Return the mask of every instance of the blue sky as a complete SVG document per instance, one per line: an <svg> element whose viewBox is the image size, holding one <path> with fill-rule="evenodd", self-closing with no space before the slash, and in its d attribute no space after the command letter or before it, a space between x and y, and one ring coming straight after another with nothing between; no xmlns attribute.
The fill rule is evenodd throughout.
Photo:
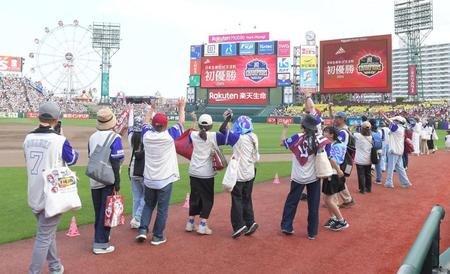
<svg viewBox="0 0 450 274"><path fill-rule="evenodd" d="M152 95L158 90L166 97L185 96L189 70L189 45L206 42L209 34L250 32L255 30L259 32L269 31L273 40L291 40L295 46L304 42L304 33L310 29L316 33L318 41L344 37L386 34L394 32L393 0L321 0L309 1L299 0L269 1L265 0L253 1L232 0L222 1L186 0L163 1L143 0L77 0L41 0L37 1L5 0L2 4L0 15L0 26L2 26L2 38L0 44L0 55L20 56L27 57L29 52L36 50L32 39L43 37L45 27L54 28L59 20L69 23L76 19L84 26L89 26L93 21L121 23L122 47L112 59L110 86L111 96L121 90L128 95ZM450 43L450 0L434 0L434 29L425 44ZM31 75L28 71L33 62L27 58L24 73ZM398 39L394 38L393 48L399 48ZM101 83L97 82L97 90Z"/></svg>

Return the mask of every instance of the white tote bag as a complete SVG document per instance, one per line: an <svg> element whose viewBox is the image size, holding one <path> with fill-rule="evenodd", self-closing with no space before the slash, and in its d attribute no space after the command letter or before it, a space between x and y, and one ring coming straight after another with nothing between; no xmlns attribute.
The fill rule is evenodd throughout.
<svg viewBox="0 0 450 274"><path fill-rule="evenodd" d="M224 190L231 192L233 189L235 185L237 180L238 166L239 159L237 157L233 156L232 156L229 162L226 170L224 175L222 183Z"/></svg>
<svg viewBox="0 0 450 274"><path fill-rule="evenodd" d="M319 149L316 155L315 160L315 166L316 174L317 178L327 178L333 175L333 170L331 164L328 159L326 151L323 149Z"/></svg>
<svg viewBox="0 0 450 274"><path fill-rule="evenodd" d="M77 210L81 208L81 202L78 193L77 187L78 179L75 173L66 166L63 167L50 169L43 172L43 174L45 185L44 189L45 199L45 215L47 218L73 210Z"/></svg>

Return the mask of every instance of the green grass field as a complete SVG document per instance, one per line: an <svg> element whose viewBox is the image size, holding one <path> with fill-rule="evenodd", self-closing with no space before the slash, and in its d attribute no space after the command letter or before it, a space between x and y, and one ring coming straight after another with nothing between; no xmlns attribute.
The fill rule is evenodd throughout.
<svg viewBox="0 0 450 274"><path fill-rule="evenodd" d="M27 183L26 168L0 168L0 187L3 197L0 203L0 244L19 240L31 237L35 235L36 223L35 219L27 203ZM58 228L60 230L66 230L70 224L70 220L72 216L76 216L79 225L93 223L94 218L93 209L88 178L84 175L85 167L74 167L73 170L76 171L80 179L79 186L79 194L82 201L82 210L66 213L62 219ZM271 162L269 163L259 163L257 167L258 169L256 180L258 183L273 179L276 171L280 177L290 176L291 162ZM189 187L188 164L180 164L181 181L175 182L171 200L171 204L184 202L186 193L189 192ZM122 170L121 194L125 195L125 203L127 215L131 213L132 199L130 182L127 175L127 168L125 165ZM222 192L221 182L223 177L223 171L216 176L215 192Z"/></svg>
<svg viewBox="0 0 450 274"><path fill-rule="evenodd" d="M262 154L289 153L289 151L280 146L280 136L282 129L282 125L277 125L262 123L255 123L254 126L255 132L258 136L259 140L259 147L261 155ZM96 121L91 119L92 120L70 120L68 119L63 121L63 125L95 127ZM38 124L37 119L12 119L0 118L0 124ZM444 141L444 137L446 134L446 130L438 130L439 139L437 144L440 149L445 148ZM291 125L288 133L291 135L299 131L299 125ZM231 152L231 148L227 147L224 147L224 151L228 154ZM217 121L214 126L213 130L217 130L220 125ZM185 126L190 127L190 122L187 122Z"/></svg>
<svg viewBox="0 0 450 274"><path fill-rule="evenodd" d="M35 231L35 220L27 204L27 181L25 168L0 168L0 188L4 197L0 203L0 244L30 237L34 235ZM74 169L80 178L79 191L83 204L83 208L79 211L66 214L62 220L59 229L67 229L70 222L70 218L74 215L76 216L79 224L85 224L92 223L93 219L93 212L88 180L84 173L84 167L75 167ZM281 130L281 125L274 125L259 123L254 124L255 132L259 138L261 154L274 153L289 153L289 151L279 146L279 141ZM275 171L281 177L290 175L290 162L271 162L269 163L258 163L259 167L256 181L261 182L273 179ZM175 184L173 193L171 203L178 203L184 201L185 196L189 189L188 180L188 164L180 164L181 180ZM130 183L126 175L127 171L126 166L122 170L122 194L125 195L127 213L131 212L131 194ZM95 127L96 120L64 120L62 125L84 126ZM0 119L0 124L37 124L37 119ZM438 130L439 139L437 145L440 149L444 148L444 138L446 131ZM221 192L221 183L223 171L216 178L216 191ZM293 134L300 129L298 125L292 125L289 130L289 134ZM224 151L230 153L230 148L226 147ZM219 123L216 123L215 128L217 129Z"/></svg>

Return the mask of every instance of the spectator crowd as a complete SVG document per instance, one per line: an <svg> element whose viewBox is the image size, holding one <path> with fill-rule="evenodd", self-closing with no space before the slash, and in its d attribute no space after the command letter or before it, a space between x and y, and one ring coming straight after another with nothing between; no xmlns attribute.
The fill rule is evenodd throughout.
<svg viewBox="0 0 450 274"><path fill-rule="evenodd" d="M72 100L66 100L66 98L58 97L51 95L44 95L35 87L39 85L33 85L30 79L25 77L7 76L0 76L0 112L37 112L42 103L50 100L56 103L64 113L87 113L88 111L86 106L79 102Z"/></svg>

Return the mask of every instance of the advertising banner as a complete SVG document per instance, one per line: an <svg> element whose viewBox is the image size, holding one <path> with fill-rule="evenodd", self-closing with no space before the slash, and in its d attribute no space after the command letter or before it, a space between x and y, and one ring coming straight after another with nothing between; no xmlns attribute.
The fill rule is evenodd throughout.
<svg viewBox="0 0 450 274"><path fill-rule="evenodd" d="M279 56L283 56L290 57L290 41L278 41L277 44L277 55Z"/></svg>
<svg viewBox="0 0 450 274"><path fill-rule="evenodd" d="M285 121L288 124L294 124L294 118L290 117L268 117L266 122L269 124L283 124Z"/></svg>
<svg viewBox="0 0 450 274"><path fill-rule="evenodd" d="M292 104L293 102L293 91L292 87L284 87L283 90L283 103L286 104Z"/></svg>
<svg viewBox="0 0 450 274"><path fill-rule="evenodd" d="M17 72L21 72L22 70L22 59L21 57L1 56L0 57L0 71Z"/></svg>
<svg viewBox="0 0 450 274"><path fill-rule="evenodd" d="M261 32L259 33L249 33L237 34L215 35L210 35L209 38L209 43L216 43L233 42L252 41L256 41L269 40L269 32Z"/></svg>
<svg viewBox="0 0 450 274"><path fill-rule="evenodd" d="M189 85L192 87L199 87L200 85L200 75L191 75L189 78Z"/></svg>
<svg viewBox="0 0 450 274"><path fill-rule="evenodd" d="M268 89L262 89L256 88L254 89L243 88L241 89L212 89L208 90L208 104L247 104L260 105L267 104L268 100Z"/></svg>
<svg viewBox="0 0 450 274"><path fill-rule="evenodd" d="M200 75L201 73L201 60L191 60L190 63L190 75Z"/></svg>
<svg viewBox="0 0 450 274"><path fill-rule="evenodd" d="M315 69L301 69L300 72L300 88L302 92L311 92L313 88L315 93L317 86L317 70ZM302 90L302 88L307 88L307 90Z"/></svg>
<svg viewBox="0 0 450 274"><path fill-rule="evenodd" d="M268 42L258 42L258 54L265 55L270 55L275 54L275 43L272 41Z"/></svg>
<svg viewBox="0 0 450 274"><path fill-rule="evenodd" d="M268 56L258 55L252 56L215 57L202 57L201 86L205 88L238 87L276 87L276 55L266 55Z"/></svg>
<svg viewBox="0 0 450 274"><path fill-rule="evenodd" d="M289 73L290 71L290 65L291 65L290 61L290 57L278 57L277 60L277 73Z"/></svg>
<svg viewBox="0 0 450 274"><path fill-rule="evenodd" d="M206 44L204 47L204 56L218 56L219 54L219 45L217 44Z"/></svg>
<svg viewBox="0 0 450 274"><path fill-rule="evenodd" d="M290 74L278 74L277 77L277 85L280 86L289 86L291 85Z"/></svg>
<svg viewBox="0 0 450 274"><path fill-rule="evenodd" d="M201 50L202 46L200 45L192 45L190 49L190 59L193 60L200 60L202 55L201 54Z"/></svg>
<svg viewBox="0 0 450 274"><path fill-rule="evenodd" d="M187 88L187 92L186 99L187 103L195 103L195 87L189 87Z"/></svg>
<svg viewBox="0 0 450 274"><path fill-rule="evenodd" d="M300 68L303 69L316 69L317 67L317 57L315 56L303 56L303 54L300 58Z"/></svg>
<svg viewBox="0 0 450 274"><path fill-rule="evenodd" d="M35 112L27 112L26 117L27 118L37 118L39 117L39 113Z"/></svg>
<svg viewBox="0 0 450 274"><path fill-rule="evenodd" d="M269 124L276 124L276 119L278 118L274 117L267 117L267 121L265 121Z"/></svg>
<svg viewBox="0 0 450 274"><path fill-rule="evenodd" d="M242 55L255 55L256 51L255 44L254 42L246 42L244 43L240 43L239 46L239 54Z"/></svg>
<svg viewBox="0 0 450 274"><path fill-rule="evenodd" d="M0 112L0 118L18 118L19 116L17 112Z"/></svg>
<svg viewBox="0 0 450 274"><path fill-rule="evenodd" d="M300 55L303 56L317 56L317 47L315 46L302 45L300 48Z"/></svg>
<svg viewBox="0 0 450 274"><path fill-rule="evenodd" d="M408 95L412 96L417 95L417 80L416 76L417 74L416 65L409 65L408 68Z"/></svg>
<svg viewBox="0 0 450 274"><path fill-rule="evenodd" d="M231 43L227 44L222 44L221 47L221 56L233 56L237 55L237 44L235 43Z"/></svg>
<svg viewBox="0 0 450 274"><path fill-rule="evenodd" d="M168 117L169 121L178 121L179 120L179 116L177 115L169 115Z"/></svg>
<svg viewBox="0 0 450 274"><path fill-rule="evenodd" d="M392 72L391 57L392 56L391 35L383 35L381 36L375 36L323 41L320 42L321 51L320 60L321 65L320 84L320 89L321 93L390 93L392 88L391 77Z"/></svg>
<svg viewBox="0 0 450 274"><path fill-rule="evenodd" d="M89 114L83 113L85 114L75 113L65 113L64 115L63 113L63 118L66 119L70 119L85 120L89 119Z"/></svg>

